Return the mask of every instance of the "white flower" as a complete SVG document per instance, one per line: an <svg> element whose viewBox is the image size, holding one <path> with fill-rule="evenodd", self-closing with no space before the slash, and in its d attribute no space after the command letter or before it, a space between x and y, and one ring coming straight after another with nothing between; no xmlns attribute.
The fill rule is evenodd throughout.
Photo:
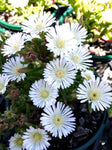
<svg viewBox="0 0 112 150"><path fill-rule="evenodd" d="M9 56L16 53L21 50L24 46L24 35L21 34L23 33L15 33L9 37L6 41L3 49L0 50L2 51L1 54L2 52L4 56Z"/></svg>
<svg viewBox="0 0 112 150"><path fill-rule="evenodd" d="M102 4L106 3L110 0L98 0L95 2Z"/></svg>
<svg viewBox="0 0 112 150"><path fill-rule="evenodd" d="M27 5L29 1L30 0L8 0L8 1L11 5L13 7L23 7Z"/></svg>
<svg viewBox="0 0 112 150"><path fill-rule="evenodd" d="M43 107L51 105L56 102L56 98L58 97L58 90L50 85L46 84L48 83L46 82L42 79L38 80L40 81L35 81L35 82L30 89L29 94L29 96L33 102L33 104L37 106L38 107L43 108Z"/></svg>
<svg viewBox="0 0 112 150"><path fill-rule="evenodd" d="M32 36L37 35L37 37L39 33L43 31L46 32L48 31L50 27L54 22L55 18L54 19L52 14L49 13L51 12L45 12L41 11L40 14L38 11L37 14L32 14L32 15L27 18L29 19L24 20L22 23L22 30L27 33L30 33Z"/></svg>
<svg viewBox="0 0 112 150"><path fill-rule="evenodd" d="M81 44L86 40L87 34L87 29L86 31L85 27L83 27L78 23L73 23L73 21L70 25L71 31L74 35L75 40L76 38L77 44L83 45Z"/></svg>
<svg viewBox="0 0 112 150"><path fill-rule="evenodd" d="M90 68L88 67L92 66L92 59L91 61L92 56L91 56L89 51L84 47L80 46L81 47L77 47L76 50L74 47L73 52L67 54L65 58L65 59L74 65L76 69L81 69L79 70Z"/></svg>
<svg viewBox="0 0 112 150"><path fill-rule="evenodd" d="M0 94L4 94L6 90L6 87L9 81L8 77L9 76L5 75L0 74Z"/></svg>
<svg viewBox="0 0 112 150"><path fill-rule="evenodd" d="M46 65L46 68L44 70L44 75L43 73L45 81L49 82L47 83L57 88L61 88L60 87L63 89L68 87L72 84L73 84L75 77L76 72L74 66L69 62L67 62L64 58L58 59L59 58L55 59Z"/></svg>
<svg viewBox="0 0 112 150"><path fill-rule="evenodd" d="M75 120L76 120L74 116L73 115L71 108L68 106L64 106L66 105L61 102L57 102L57 105L55 105L55 104L50 107L48 107L44 108L44 113L42 113L42 117L40 118L41 122L45 129L45 130L50 132L51 134L52 132L52 136L57 137L59 137L61 139L63 135L65 137L73 131L75 130Z"/></svg>
<svg viewBox="0 0 112 150"><path fill-rule="evenodd" d="M8 31L5 31L5 35L6 37L10 37L11 35L12 34Z"/></svg>
<svg viewBox="0 0 112 150"><path fill-rule="evenodd" d="M112 8L108 8L110 9L106 9L106 10L102 12L102 18L106 21L112 23L112 16L111 18L112 14Z"/></svg>
<svg viewBox="0 0 112 150"><path fill-rule="evenodd" d="M85 70L81 72L82 77L83 77L87 80L89 81L90 80L93 78L94 78L94 74L92 70Z"/></svg>
<svg viewBox="0 0 112 150"><path fill-rule="evenodd" d="M52 26L51 31L50 29L48 34L47 32L46 39L47 43L46 45L48 49L49 50L54 53L55 56L63 56L63 54L65 54L73 50L71 49L76 46L76 41L73 37L73 33L70 30L69 24L61 24L63 25L58 26L60 25L56 25L54 29Z"/></svg>
<svg viewBox="0 0 112 150"><path fill-rule="evenodd" d="M15 135L11 137L9 141L9 149L12 150L22 150L22 146L23 142L22 136L20 134L16 133L17 134L13 134Z"/></svg>
<svg viewBox="0 0 112 150"><path fill-rule="evenodd" d="M102 80L101 82L99 77L95 78L97 79L93 78L90 80L89 81L85 80L83 83L83 84L84 85L80 84L78 89L77 92L78 93L77 96L78 99L82 101L80 102L84 102L89 101L87 102L91 103L91 107L94 111L96 110L100 111L99 110L105 111L103 110L106 109L111 106L109 105L112 104L112 88L107 84L103 81Z"/></svg>
<svg viewBox="0 0 112 150"><path fill-rule="evenodd" d="M23 143L23 147L27 150L47 150L47 149L50 145L48 141L50 140L49 136L47 134L43 129L38 129L40 128L36 129L31 126L30 125L29 129L26 130L26 132L24 132L24 134L22 138L24 139Z"/></svg>
<svg viewBox="0 0 112 150"><path fill-rule="evenodd" d="M10 81L11 80L12 81L17 80L18 83L20 80L25 80L23 79L27 76L26 75L25 73L21 73L20 69L27 67L27 63L26 65L21 64L23 63L20 63L24 61L24 58L19 56L16 56L11 58L4 64L2 70L3 68L3 73L7 75Z"/></svg>

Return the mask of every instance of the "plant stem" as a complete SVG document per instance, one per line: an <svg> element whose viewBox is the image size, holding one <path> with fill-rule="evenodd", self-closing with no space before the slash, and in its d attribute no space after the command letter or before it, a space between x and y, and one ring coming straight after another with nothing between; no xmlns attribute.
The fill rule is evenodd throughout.
<svg viewBox="0 0 112 150"><path fill-rule="evenodd" d="M65 104L67 104L67 98L66 91L62 89L60 89L60 92Z"/></svg>
<svg viewBox="0 0 112 150"><path fill-rule="evenodd" d="M26 113L27 117L29 117L30 111L30 107L28 103L26 103Z"/></svg>

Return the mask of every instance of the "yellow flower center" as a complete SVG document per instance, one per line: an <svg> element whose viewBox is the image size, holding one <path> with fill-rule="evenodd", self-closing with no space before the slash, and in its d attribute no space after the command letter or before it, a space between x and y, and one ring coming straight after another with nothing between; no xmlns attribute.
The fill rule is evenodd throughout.
<svg viewBox="0 0 112 150"><path fill-rule="evenodd" d="M85 75L87 80L90 80L91 79L90 75Z"/></svg>
<svg viewBox="0 0 112 150"><path fill-rule="evenodd" d="M42 24L37 24L36 27L37 31L38 30L42 29Z"/></svg>
<svg viewBox="0 0 112 150"><path fill-rule="evenodd" d="M47 98L49 96L49 92L47 91L43 91L41 94L42 99L43 98Z"/></svg>
<svg viewBox="0 0 112 150"><path fill-rule="evenodd" d="M59 48L63 48L64 46L64 41L63 40L59 40L57 43L57 47Z"/></svg>
<svg viewBox="0 0 112 150"><path fill-rule="evenodd" d="M17 141L16 142L18 146L22 146L23 142L23 139L21 138L17 138Z"/></svg>
<svg viewBox="0 0 112 150"><path fill-rule="evenodd" d="M54 123L57 127L58 126L62 125L62 119L60 117L56 116L54 119Z"/></svg>
<svg viewBox="0 0 112 150"><path fill-rule="evenodd" d="M59 124L61 121L62 120L58 117L57 116L56 120Z"/></svg>
<svg viewBox="0 0 112 150"><path fill-rule="evenodd" d="M75 55L73 59L76 63L79 61L79 56L77 55Z"/></svg>
<svg viewBox="0 0 112 150"><path fill-rule="evenodd" d="M57 77L59 78L63 78L64 74L62 71L58 71L56 74Z"/></svg>
<svg viewBox="0 0 112 150"><path fill-rule="evenodd" d="M24 140L20 139L17 141L19 145L22 145L23 141Z"/></svg>
<svg viewBox="0 0 112 150"><path fill-rule="evenodd" d="M97 100L98 96L98 93L97 92L93 92L93 94L92 92L90 97L92 98L90 99L94 101Z"/></svg>
<svg viewBox="0 0 112 150"><path fill-rule="evenodd" d="M4 87L4 84L2 82L0 85L0 89L1 91Z"/></svg>
<svg viewBox="0 0 112 150"><path fill-rule="evenodd" d="M39 133L35 133L33 136L35 140L41 140L42 139L42 135Z"/></svg>
<svg viewBox="0 0 112 150"><path fill-rule="evenodd" d="M34 138L35 140L39 140L39 136L37 135L35 135Z"/></svg>
<svg viewBox="0 0 112 150"><path fill-rule="evenodd" d="M7 110L6 112L5 110L5 115L7 118L11 118L13 116L13 112L9 110Z"/></svg>
<svg viewBox="0 0 112 150"><path fill-rule="evenodd" d="M17 44L14 44L13 46L14 50L17 50L18 47Z"/></svg>
<svg viewBox="0 0 112 150"><path fill-rule="evenodd" d="M92 93L92 97L95 98L99 95L96 93Z"/></svg>

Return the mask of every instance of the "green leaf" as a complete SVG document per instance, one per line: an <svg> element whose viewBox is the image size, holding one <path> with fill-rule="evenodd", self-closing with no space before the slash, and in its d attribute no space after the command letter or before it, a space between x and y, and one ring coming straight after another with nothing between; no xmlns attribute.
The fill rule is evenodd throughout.
<svg viewBox="0 0 112 150"><path fill-rule="evenodd" d="M0 150L7 150L6 146L4 144L0 144Z"/></svg>
<svg viewBox="0 0 112 150"><path fill-rule="evenodd" d="M92 112L92 110L91 103L88 103L88 109L91 114Z"/></svg>
<svg viewBox="0 0 112 150"><path fill-rule="evenodd" d="M111 117L112 117L112 106L111 104L110 108L107 109L108 116Z"/></svg>

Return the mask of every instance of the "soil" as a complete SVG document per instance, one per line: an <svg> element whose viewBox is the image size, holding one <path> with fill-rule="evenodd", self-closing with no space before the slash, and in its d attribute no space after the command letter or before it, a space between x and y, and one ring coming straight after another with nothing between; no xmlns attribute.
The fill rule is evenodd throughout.
<svg viewBox="0 0 112 150"><path fill-rule="evenodd" d="M107 42L103 40L99 39L101 40L96 41L98 42L92 43L88 46L89 51L90 49L91 51L91 47L93 49L95 53L93 55L96 53L97 53L98 50L104 54L102 55L98 55L100 54L96 55L97 56L99 57L95 59L93 56L93 68L98 74L102 79L103 81L104 79L107 83L111 84L112 82L112 57L111 59L107 59L107 56L112 55L112 42ZM101 59L102 58L104 59Z"/></svg>
<svg viewBox="0 0 112 150"><path fill-rule="evenodd" d="M99 128L101 121L103 117L103 113L99 112L94 112L90 113L88 110L88 106L87 103L79 104L81 103L75 103L70 106L73 108L76 119L76 130L65 138L62 138L61 140L57 138L53 138L53 140L52 140L50 148L47 150L64 150L62 149L72 150L74 148L79 147L79 146L84 144L86 141L90 139L97 130Z"/></svg>
<svg viewBox="0 0 112 150"><path fill-rule="evenodd" d="M88 150L112 150L112 117L108 117L106 124L106 126L103 133L101 134L99 138L92 146L87 149ZM101 78L101 79L106 81L111 87L112 85L112 58L110 59L100 59L100 56L99 59L93 59L93 68ZM94 52L97 52L98 50L103 53L105 57L109 55L112 55L112 41L105 41L101 39L96 42L88 45L88 49L90 50L91 48L94 49Z"/></svg>

